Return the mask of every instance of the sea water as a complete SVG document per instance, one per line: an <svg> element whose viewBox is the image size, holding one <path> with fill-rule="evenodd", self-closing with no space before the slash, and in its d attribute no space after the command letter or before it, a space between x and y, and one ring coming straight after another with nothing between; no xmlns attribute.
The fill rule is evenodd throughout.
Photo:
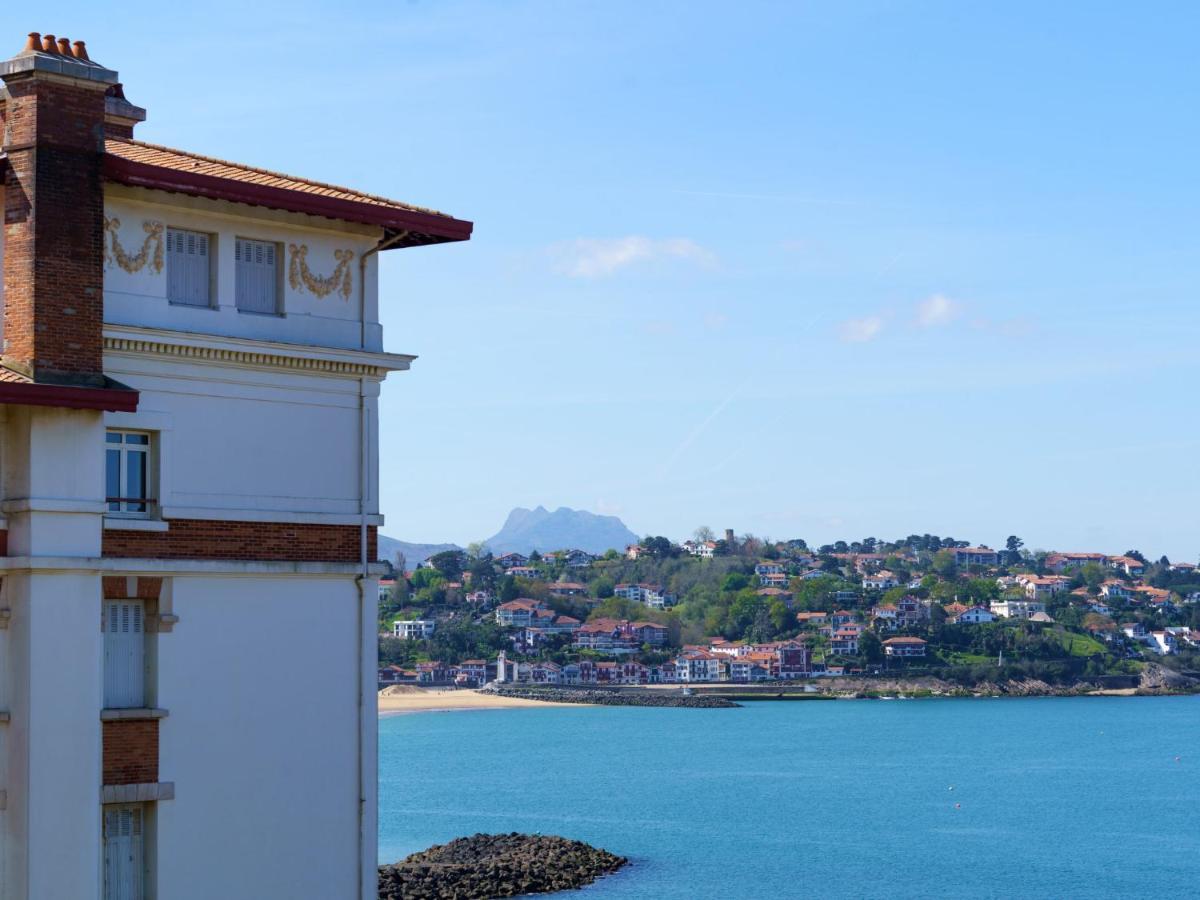
<svg viewBox="0 0 1200 900"><path fill-rule="evenodd" d="M479 832L539 832L579 839L632 859L631 865L583 892L594 900L625 898L1107 898L1200 896L1200 697L757 702L740 709L529 708L384 716L380 722L380 860L390 862L436 843Z"/></svg>

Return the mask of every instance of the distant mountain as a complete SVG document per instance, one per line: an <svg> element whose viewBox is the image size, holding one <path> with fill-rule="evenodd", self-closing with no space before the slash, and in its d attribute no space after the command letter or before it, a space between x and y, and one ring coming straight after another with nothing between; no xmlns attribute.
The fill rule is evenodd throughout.
<svg viewBox="0 0 1200 900"><path fill-rule="evenodd" d="M584 511L561 507L552 512L539 505L536 509L515 508L509 515L502 529L484 543L496 554L511 552L528 553L535 549L540 552L563 549L579 549L598 555L610 549L622 549L629 544L638 542L639 537L627 528L621 520L614 516L603 516Z"/></svg>
<svg viewBox="0 0 1200 900"><path fill-rule="evenodd" d="M380 534L378 538L378 555L379 559L394 563L397 552L404 555L406 568L413 569L426 559L443 551L463 549L454 544L426 544L405 542Z"/></svg>

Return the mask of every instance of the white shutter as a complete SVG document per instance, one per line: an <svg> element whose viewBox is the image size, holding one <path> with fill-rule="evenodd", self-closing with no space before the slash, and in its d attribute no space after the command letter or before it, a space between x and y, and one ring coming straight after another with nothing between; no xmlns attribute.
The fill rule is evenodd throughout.
<svg viewBox="0 0 1200 900"><path fill-rule="evenodd" d="M143 810L139 807L106 807L104 813L104 900L144 900L143 882L144 856L144 841Z"/></svg>
<svg viewBox="0 0 1200 900"><path fill-rule="evenodd" d="M167 294L169 302L181 304L206 307L210 305L210 276L209 235L199 232L176 229L167 229Z"/></svg>
<svg viewBox="0 0 1200 900"><path fill-rule="evenodd" d="M236 289L236 304L238 309L243 311L274 314L278 312L277 248L275 243L238 238L235 247Z"/></svg>
<svg viewBox="0 0 1200 900"><path fill-rule="evenodd" d="M144 667L145 636L144 629L144 606L140 601L123 600L106 602L104 645L104 704L106 708L140 708L145 706Z"/></svg>

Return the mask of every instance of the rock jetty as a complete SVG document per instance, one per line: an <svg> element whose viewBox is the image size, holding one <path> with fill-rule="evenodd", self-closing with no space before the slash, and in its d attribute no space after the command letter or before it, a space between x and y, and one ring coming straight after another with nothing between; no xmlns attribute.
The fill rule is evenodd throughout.
<svg viewBox="0 0 1200 900"><path fill-rule="evenodd" d="M700 694L688 695L671 691L653 691L599 690L542 687L506 686L494 686L486 689L499 695L547 702L623 706L701 708L733 708L742 705L727 698Z"/></svg>
<svg viewBox="0 0 1200 900"><path fill-rule="evenodd" d="M455 840L412 855L398 863L379 867L379 900L484 900L580 888L623 867L629 860L581 842L559 837L511 833L495 835L481 834Z"/></svg>

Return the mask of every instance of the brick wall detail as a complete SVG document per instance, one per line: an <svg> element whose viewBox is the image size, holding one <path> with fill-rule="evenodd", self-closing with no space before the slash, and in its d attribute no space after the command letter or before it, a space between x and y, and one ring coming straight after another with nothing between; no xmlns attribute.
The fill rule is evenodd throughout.
<svg viewBox="0 0 1200 900"><path fill-rule="evenodd" d="M102 722L103 759L102 770L104 785L155 783L159 780L159 719L127 719Z"/></svg>
<svg viewBox="0 0 1200 900"><path fill-rule="evenodd" d="M106 529L103 536L103 556L115 558L189 559L260 561L338 562L358 562L360 558L360 528L356 525L332 525L209 520L171 519L167 532L130 531ZM368 526L368 560L375 561L377 553L377 528Z"/></svg>
<svg viewBox="0 0 1200 900"><path fill-rule="evenodd" d="M102 581L102 592L104 600L127 599L137 599L149 601L158 600L162 589L163 581L161 577L103 576ZM133 584L132 591L130 585L131 580Z"/></svg>

